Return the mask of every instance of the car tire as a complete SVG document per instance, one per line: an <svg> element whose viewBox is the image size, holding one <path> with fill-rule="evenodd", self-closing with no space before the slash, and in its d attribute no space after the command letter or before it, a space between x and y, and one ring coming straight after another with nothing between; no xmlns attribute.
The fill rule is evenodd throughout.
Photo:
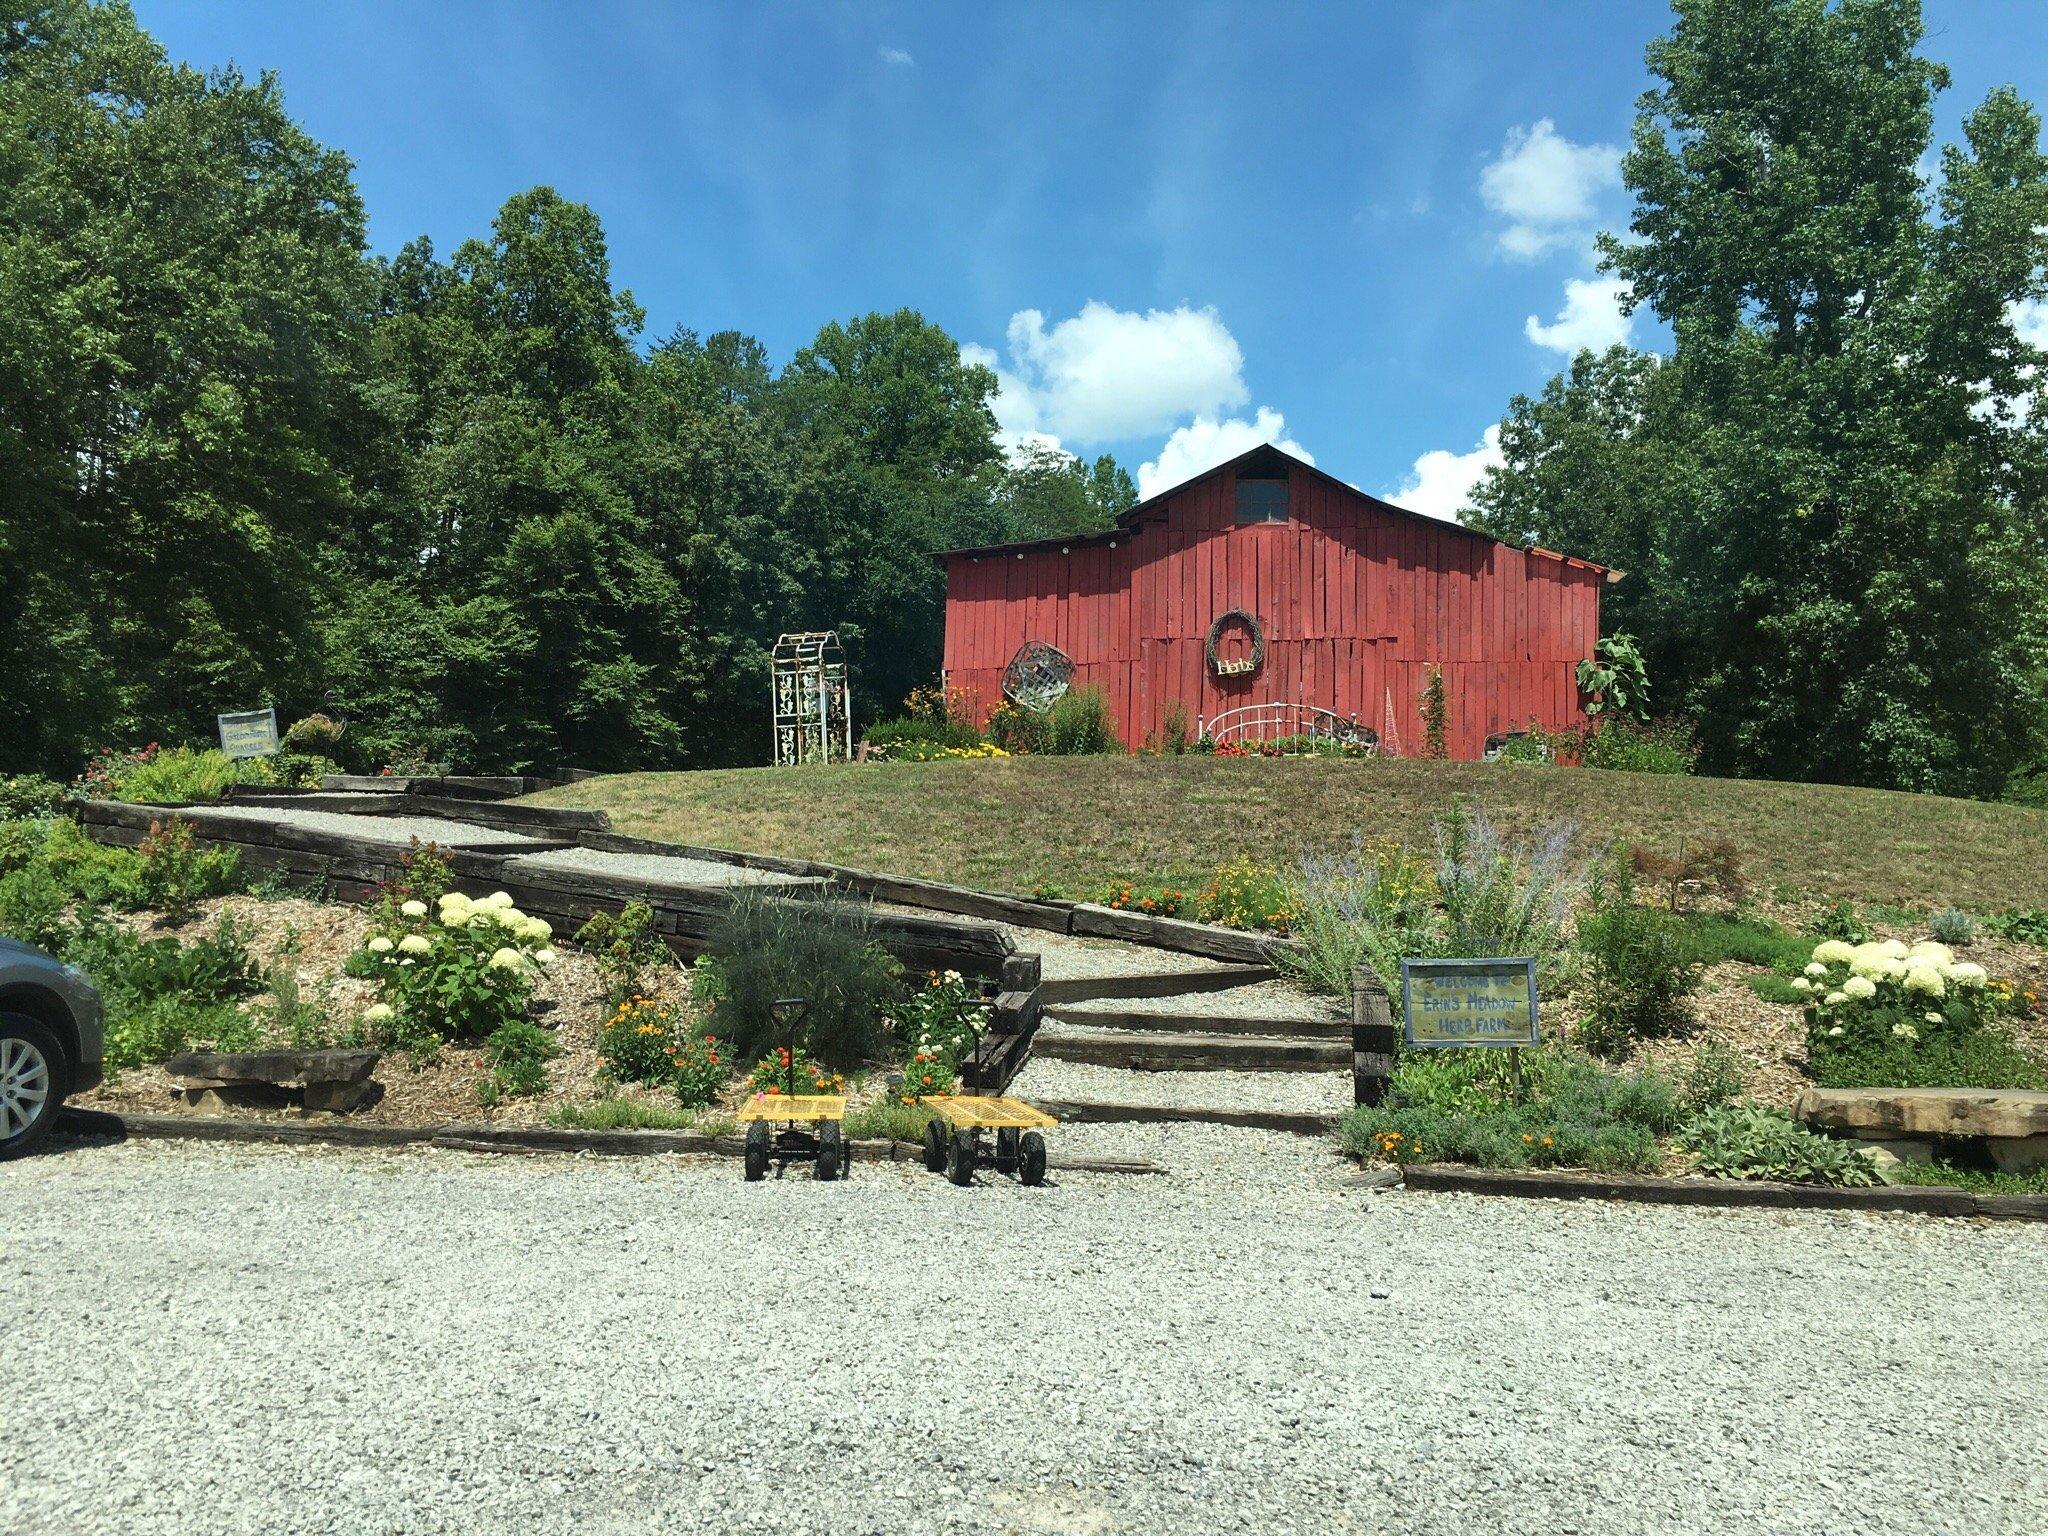
<svg viewBox="0 0 2048 1536"><path fill-rule="evenodd" d="M0 1160L18 1156L30 1150L48 1131L56 1119L64 1094L64 1056L55 1035L44 1025L24 1015L0 1014Z"/></svg>

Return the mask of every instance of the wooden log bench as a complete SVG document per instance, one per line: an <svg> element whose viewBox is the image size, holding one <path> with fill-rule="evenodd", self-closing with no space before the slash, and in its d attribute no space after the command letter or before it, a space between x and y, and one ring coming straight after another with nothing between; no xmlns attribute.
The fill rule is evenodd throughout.
<svg viewBox="0 0 2048 1536"><path fill-rule="evenodd" d="M200 1051L179 1053L164 1061L165 1072L179 1080L173 1094L182 1109L297 1107L307 1111L347 1112L369 1101L379 1090L371 1076L382 1054L375 1050L283 1050L227 1053Z"/></svg>

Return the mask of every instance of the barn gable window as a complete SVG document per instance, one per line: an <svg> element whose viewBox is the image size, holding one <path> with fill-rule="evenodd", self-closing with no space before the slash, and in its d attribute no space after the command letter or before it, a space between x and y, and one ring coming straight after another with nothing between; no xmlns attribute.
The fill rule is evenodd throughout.
<svg viewBox="0 0 2048 1536"><path fill-rule="evenodd" d="M1287 472L1283 466L1253 468L1248 466L1237 473L1235 521L1238 525L1287 522L1289 516Z"/></svg>

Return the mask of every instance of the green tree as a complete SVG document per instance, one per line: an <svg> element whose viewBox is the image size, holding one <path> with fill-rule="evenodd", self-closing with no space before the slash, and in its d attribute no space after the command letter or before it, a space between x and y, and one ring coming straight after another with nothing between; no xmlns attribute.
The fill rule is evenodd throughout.
<svg viewBox="0 0 2048 1536"><path fill-rule="evenodd" d="M312 619L324 602L317 548L350 513L350 478L368 415L360 390L374 288L363 260L363 217L346 158L313 142L285 113L276 80L173 67L124 5L56 0L0 21L0 495L0 669L12 680L0 700L0 762L70 771L83 749L113 737L197 735L222 706L303 699L318 685Z"/></svg>
<svg viewBox="0 0 2048 1536"><path fill-rule="evenodd" d="M2006 90L1971 114L1931 196L1919 177L1943 70L1921 56L1919 7L1907 0L1679 0L1675 28L1648 51L1658 86L1644 97L1623 176L1638 200L1629 238L1601 237L1606 263L1673 327L1674 356L1660 367L1622 353L1579 360L1536 401L1516 400L1503 427L1504 464L1478 498L1481 522L1631 570L1608 612L1643 635L1661 693L1698 715L1708 763L1719 770L1989 794L2038 747L2048 602L2044 600L2040 406L2028 398L2042 358L2013 331L2014 306L2042 295L2048 239L2048 172L2036 113Z"/></svg>

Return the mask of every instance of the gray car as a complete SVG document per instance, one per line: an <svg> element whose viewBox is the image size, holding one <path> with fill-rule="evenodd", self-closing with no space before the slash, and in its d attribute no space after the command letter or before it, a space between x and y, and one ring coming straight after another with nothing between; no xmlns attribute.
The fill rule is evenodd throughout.
<svg viewBox="0 0 2048 1536"><path fill-rule="evenodd" d="M0 1160L25 1152L48 1131L65 1096L97 1085L103 1079L102 1012L98 993L86 974L27 944L0 935Z"/></svg>

